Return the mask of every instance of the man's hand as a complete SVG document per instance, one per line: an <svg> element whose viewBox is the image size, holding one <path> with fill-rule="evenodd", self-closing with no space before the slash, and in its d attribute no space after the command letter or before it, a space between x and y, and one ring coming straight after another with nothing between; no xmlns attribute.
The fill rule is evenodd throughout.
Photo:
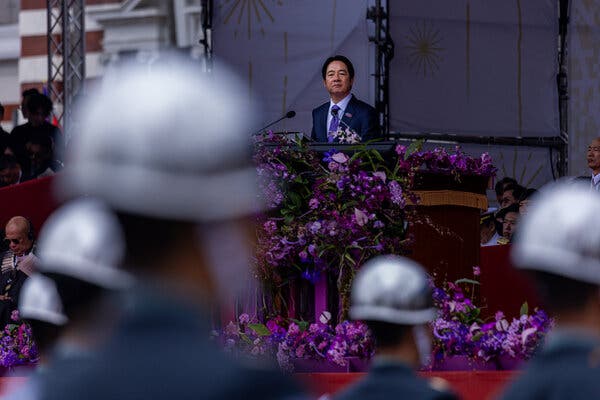
<svg viewBox="0 0 600 400"><path fill-rule="evenodd" d="M0 300L11 300L11 298L7 295L0 295Z"/></svg>

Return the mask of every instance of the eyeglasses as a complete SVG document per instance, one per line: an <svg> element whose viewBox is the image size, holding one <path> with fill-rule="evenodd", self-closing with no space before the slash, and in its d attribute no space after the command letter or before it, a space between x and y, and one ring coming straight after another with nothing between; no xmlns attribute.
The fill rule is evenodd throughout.
<svg viewBox="0 0 600 400"><path fill-rule="evenodd" d="M4 241L6 245L9 245L11 243L16 245L20 244L21 240L22 239L11 239L5 238Z"/></svg>

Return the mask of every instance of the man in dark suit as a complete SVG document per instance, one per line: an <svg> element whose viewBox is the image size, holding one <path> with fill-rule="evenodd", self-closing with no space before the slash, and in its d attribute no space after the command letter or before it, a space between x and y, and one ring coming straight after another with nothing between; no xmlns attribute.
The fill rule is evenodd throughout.
<svg viewBox="0 0 600 400"><path fill-rule="evenodd" d="M436 313L433 303L429 279L422 267L415 262L406 258L394 256L381 256L367 262L357 274L352 287L350 314L352 319L365 321L376 340L377 353L373 360L368 374L365 378L336 396L336 400L388 399L439 400L453 400L456 396L439 387L436 388L416 376L414 369L425 363L430 354L429 336L425 325L434 318Z"/></svg>
<svg viewBox="0 0 600 400"><path fill-rule="evenodd" d="M563 184L551 190L543 188L521 223L513 248L513 258L516 266L531 271L540 290L546 309L555 319L556 325L546 338L543 349L529 364L527 368L502 396L505 400L534 399L583 399L598 398L600 390L600 241L598 230L600 223L600 202L597 194L586 185L567 185Z"/></svg>
<svg viewBox="0 0 600 400"><path fill-rule="evenodd" d="M361 141L365 141L377 138L381 135L377 112L372 106L356 98L351 92L354 79L354 68L349 59L344 56L337 55L327 59L323 65L322 74L324 85L330 96L330 101L312 110L313 124L311 137L314 141L323 142L330 142L339 141L331 133L340 130L349 130L357 135Z"/></svg>
<svg viewBox="0 0 600 400"><path fill-rule="evenodd" d="M588 166L591 170L592 173L590 186L593 190L600 191L600 137L599 137L592 140L592 141L588 147L587 156L587 160Z"/></svg>

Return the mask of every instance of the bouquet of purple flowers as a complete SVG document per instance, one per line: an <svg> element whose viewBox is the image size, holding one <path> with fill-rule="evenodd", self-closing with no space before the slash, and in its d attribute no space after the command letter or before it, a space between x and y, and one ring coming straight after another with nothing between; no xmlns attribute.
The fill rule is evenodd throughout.
<svg viewBox="0 0 600 400"><path fill-rule="evenodd" d="M312 323L279 317L269 320L265 325L251 320L247 314L242 314L238 319L238 323L231 322L221 331L213 331L213 336L227 352L232 353L237 356L259 358L274 358L283 370L293 372L293 359L311 359L346 366L348 357L368 359L374 354L374 342L369 330L363 323L354 321L345 321L334 327L324 322Z"/></svg>
<svg viewBox="0 0 600 400"><path fill-rule="evenodd" d="M481 308L474 304L471 299L467 297L461 285L465 285L473 293L474 287L480 283L473 279L462 279L456 282L447 282L440 287L433 287L434 302L439 311L439 315L431 324L433 333L434 355L434 363L448 357L458 355L485 361L495 361L504 356L523 361L529 359L543 342L545 336L553 325L553 321L543 310L537 309L530 315L526 302L521 308L521 314L519 318L513 318L511 322L506 319L503 312L497 311L493 321L484 321L480 318ZM479 274L479 267L474 267L474 274L476 278Z"/></svg>
<svg viewBox="0 0 600 400"><path fill-rule="evenodd" d="M4 367L11 368L15 366L37 363L38 358L38 354L29 325L24 322L20 321L19 313L15 309L10 316L13 323L8 324L4 327L0 341L0 364Z"/></svg>

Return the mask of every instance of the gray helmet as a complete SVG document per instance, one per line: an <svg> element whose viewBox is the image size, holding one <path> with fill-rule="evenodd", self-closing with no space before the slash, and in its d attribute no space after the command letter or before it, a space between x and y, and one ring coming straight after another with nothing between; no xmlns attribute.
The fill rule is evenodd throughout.
<svg viewBox="0 0 600 400"><path fill-rule="evenodd" d="M24 283L19 296L18 308L21 318L38 320L59 326L64 325L68 320L63 310L63 306L55 284L53 280L40 274L34 274L27 279Z"/></svg>
<svg viewBox="0 0 600 400"><path fill-rule="evenodd" d="M357 274L352 285L350 315L351 319L362 320L379 321L402 325L416 325L428 322L435 318L436 311L433 304L428 275L420 265L409 259L397 256L388 255L377 257L368 261Z"/></svg>
<svg viewBox="0 0 600 400"><path fill-rule="evenodd" d="M125 252L125 240L116 217L104 204L92 199L82 199L70 202L60 208L50 216L40 233L37 253L40 260L37 268L42 272L53 272L76 278L104 288L113 289L126 287L132 283L132 277L116 267L122 263Z"/></svg>
<svg viewBox="0 0 600 400"><path fill-rule="evenodd" d="M70 146L70 158L63 179L59 179L59 195L74 195L89 194L102 199L114 209L143 216L194 222L203 222L248 215L260 209L256 171L251 164L250 134L254 128L253 118L256 114L247 103L247 83L242 83L222 66L216 63L213 75L203 73L199 65L182 60L169 59L151 65L130 65L110 71L103 77L102 86L79 106L81 125L85 127L74 139Z"/></svg>
<svg viewBox="0 0 600 400"><path fill-rule="evenodd" d="M530 211L520 223L512 251L513 260L516 266L525 269L537 270L567 277L572 279L600 285L600 197L597 192L591 191L589 185L571 184L561 182L542 189Z"/></svg>

